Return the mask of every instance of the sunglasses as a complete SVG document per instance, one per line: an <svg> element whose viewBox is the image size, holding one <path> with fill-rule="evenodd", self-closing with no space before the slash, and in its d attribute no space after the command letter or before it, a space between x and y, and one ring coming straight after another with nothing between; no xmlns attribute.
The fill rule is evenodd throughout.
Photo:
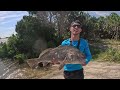
<svg viewBox="0 0 120 90"><path fill-rule="evenodd" d="M81 26L80 25L74 25L71 27L75 28L77 26L77 28L81 28Z"/></svg>

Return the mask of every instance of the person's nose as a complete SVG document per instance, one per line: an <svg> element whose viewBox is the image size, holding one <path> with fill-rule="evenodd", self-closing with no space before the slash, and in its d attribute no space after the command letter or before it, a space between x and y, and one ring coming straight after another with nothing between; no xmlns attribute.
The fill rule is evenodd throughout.
<svg viewBox="0 0 120 90"><path fill-rule="evenodd" d="M78 26L75 26L75 28L78 28Z"/></svg>

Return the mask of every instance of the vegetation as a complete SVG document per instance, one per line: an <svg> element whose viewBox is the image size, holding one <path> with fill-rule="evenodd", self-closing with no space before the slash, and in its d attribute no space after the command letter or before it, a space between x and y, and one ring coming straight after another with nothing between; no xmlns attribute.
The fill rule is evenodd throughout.
<svg viewBox="0 0 120 90"><path fill-rule="evenodd" d="M107 40L109 39L105 40L101 40L102 43L97 43L93 45L90 45L90 49L93 57L93 60L103 61L107 61L120 63L120 46L118 46L118 43L120 43L119 41L115 41L115 39L113 43L113 40Z"/></svg>
<svg viewBox="0 0 120 90"><path fill-rule="evenodd" d="M13 57L17 60L18 60L19 64L23 64L25 59L26 59L26 56L23 54L18 54Z"/></svg>
<svg viewBox="0 0 120 90"><path fill-rule="evenodd" d="M120 63L120 51L116 49L110 48L108 49L104 52L102 52L98 54L94 55L94 60L103 61L117 62Z"/></svg>
<svg viewBox="0 0 120 90"><path fill-rule="evenodd" d="M118 45L120 44L119 39L120 41L120 32L119 28L120 24L120 16L115 13L111 13L109 16L96 18L91 16L87 13L83 11L28 11L29 15L30 16L23 16L23 18L21 20L17 22L15 31L16 29L17 34L12 36L8 38L8 42L0 45L0 57L3 58L11 58L13 61L15 58L22 61L26 58L34 58L39 56L39 52L40 53L45 49L51 47L55 47L61 44L62 40L69 38L70 35L69 30L69 26L72 21L77 19L80 20L82 25L83 25L82 29L83 29L81 34L80 36L88 40L88 41L91 45L92 43L96 44L96 46L90 46L91 51L93 56L93 59L97 59L101 56L103 57L101 59L110 60L115 61L113 60L119 61L119 56L120 52L118 51L114 52L114 49L102 50L103 49L96 47L100 45L97 45L98 44L109 45L111 44ZM106 40L104 42L104 39L108 39ZM107 57L105 57L103 56L107 55ZM117 39L117 42L113 42L116 41Z"/></svg>

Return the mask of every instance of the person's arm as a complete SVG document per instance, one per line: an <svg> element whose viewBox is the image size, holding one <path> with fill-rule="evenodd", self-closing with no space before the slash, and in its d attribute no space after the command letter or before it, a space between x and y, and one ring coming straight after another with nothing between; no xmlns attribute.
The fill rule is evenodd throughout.
<svg viewBox="0 0 120 90"><path fill-rule="evenodd" d="M87 65L92 58L92 57L89 47L88 43L87 41L85 48L85 54L86 58L85 61L86 61L83 65L82 63L83 66Z"/></svg>

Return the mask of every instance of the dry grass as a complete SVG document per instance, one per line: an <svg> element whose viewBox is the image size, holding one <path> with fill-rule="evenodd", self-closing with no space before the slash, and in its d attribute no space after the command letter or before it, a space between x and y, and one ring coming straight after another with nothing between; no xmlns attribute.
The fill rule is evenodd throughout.
<svg viewBox="0 0 120 90"><path fill-rule="evenodd" d="M25 67L25 65L23 65L19 68L21 69L19 69L16 71L15 71L10 75L9 76L7 79L12 79L10 78L15 79L40 79L42 77L50 74L54 71L58 70L58 67L51 67L48 69L49 68L45 69L47 68L34 69L28 68L30 67ZM24 67L24 68L23 69L23 67Z"/></svg>
<svg viewBox="0 0 120 90"><path fill-rule="evenodd" d="M25 76L30 79L37 79L41 78L41 77L46 75L50 73L52 73L53 70L51 69L47 70L43 69L44 70L40 69L35 69L25 68L22 70L22 74L23 72Z"/></svg>
<svg viewBox="0 0 120 90"><path fill-rule="evenodd" d="M120 79L120 64L112 62L104 62L98 61L100 62L96 61L92 61L86 66L84 66L85 79ZM64 79L63 76L62 69L60 72L57 67L53 67L48 70L41 69L37 69L23 68L18 70L8 77L7 79Z"/></svg>

